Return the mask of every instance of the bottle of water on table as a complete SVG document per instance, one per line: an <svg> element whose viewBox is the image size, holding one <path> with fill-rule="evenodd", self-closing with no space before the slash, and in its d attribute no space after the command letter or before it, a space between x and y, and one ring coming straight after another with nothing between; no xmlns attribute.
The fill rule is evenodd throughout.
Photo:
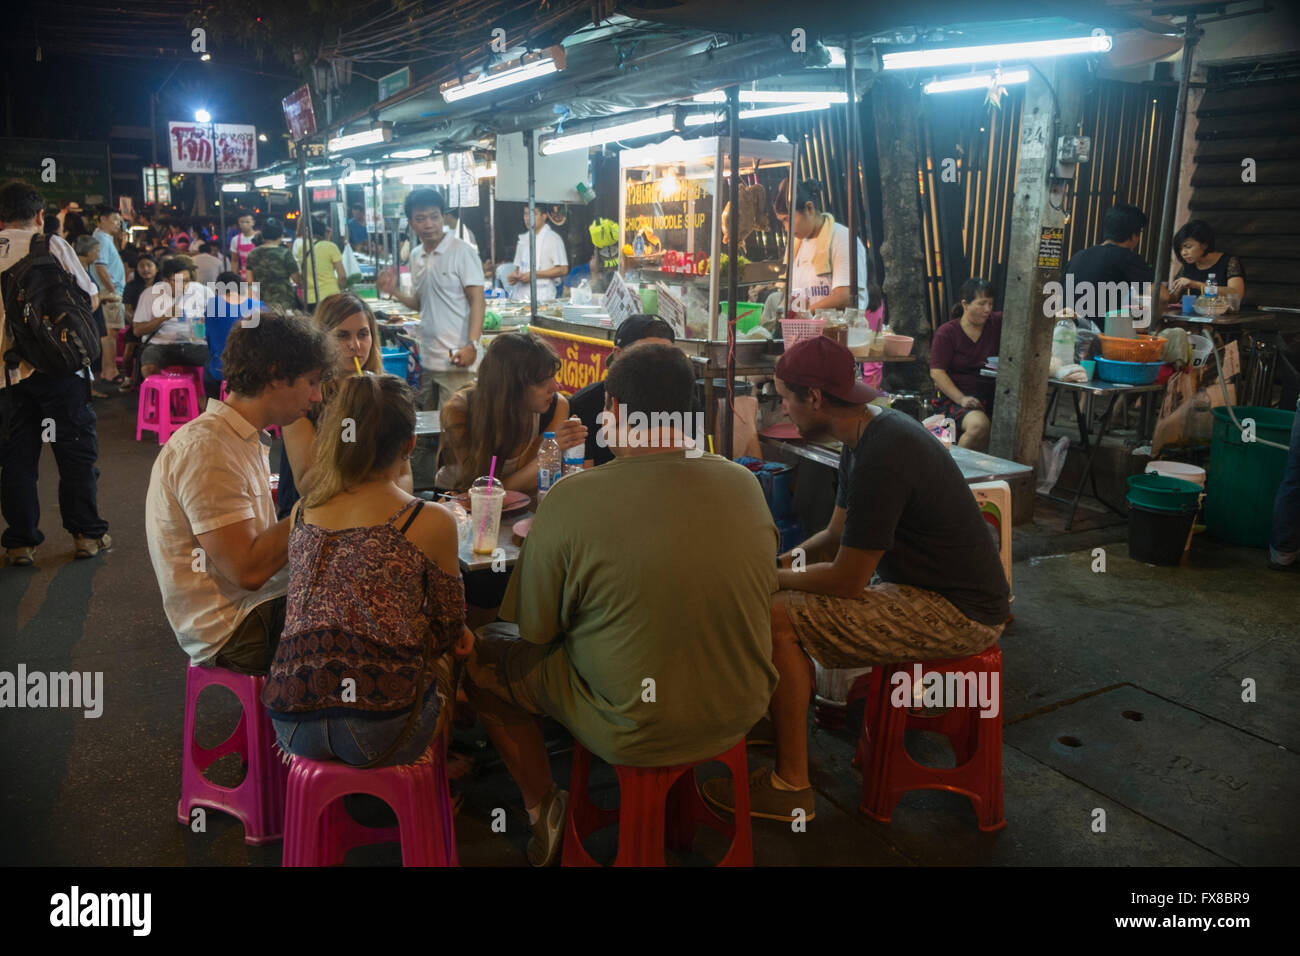
<svg viewBox="0 0 1300 956"><path fill-rule="evenodd" d="M585 443L584 443L565 450L563 456L562 471L563 477L584 471L585 453Z"/></svg>
<svg viewBox="0 0 1300 956"><path fill-rule="evenodd" d="M561 476L562 462L562 453L553 431L546 431L538 453L538 503Z"/></svg>

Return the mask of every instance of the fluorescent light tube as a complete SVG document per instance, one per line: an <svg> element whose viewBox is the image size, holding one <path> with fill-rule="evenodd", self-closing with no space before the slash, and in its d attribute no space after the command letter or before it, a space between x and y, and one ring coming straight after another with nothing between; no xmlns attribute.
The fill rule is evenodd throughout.
<svg viewBox="0 0 1300 956"><path fill-rule="evenodd" d="M667 132L673 130L674 118L671 112L644 119L573 134L556 136L541 143L541 152L545 155L561 152L588 148L626 138L630 139Z"/></svg>
<svg viewBox="0 0 1300 956"><path fill-rule="evenodd" d="M817 102L831 104L847 104L847 93L843 91L754 91L740 90L738 99L743 103L802 103ZM694 102L703 103L725 103L726 99L725 91L715 91L707 93L697 94L693 97Z"/></svg>
<svg viewBox="0 0 1300 956"><path fill-rule="evenodd" d="M306 181L305 185L310 188L322 188L331 186L334 183L328 179L311 179Z"/></svg>
<svg viewBox="0 0 1300 956"><path fill-rule="evenodd" d="M552 56L546 55L526 63L519 61L514 65L495 72L485 72L466 82L453 81L440 87L440 91L445 101L449 103L519 83L539 78L557 72L562 68Z"/></svg>
<svg viewBox="0 0 1300 956"><path fill-rule="evenodd" d="M389 141L392 134L391 127L385 125L328 140L327 151L333 153Z"/></svg>
<svg viewBox="0 0 1300 956"><path fill-rule="evenodd" d="M357 169L343 178L342 182L347 185L367 185L372 182L372 174L369 170L365 170ZM382 179L382 175L375 175L373 179L376 180Z"/></svg>
<svg viewBox="0 0 1300 956"><path fill-rule="evenodd" d="M979 89L985 89L993 82L994 72L982 72L972 74L935 80L925 84L923 90L927 94ZM998 81L1003 86L1027 82L1029 74L1027 69L1015 69L1002 72Z"/></svg>
<svg viewBox="0 0 1300 956"><path fill-rule="evenodd" d="M281 174L259 178L254 181L255 187L260 188L281 189L285 188L286 179L285 175Z"/></svg>
<svg viewBox="0 0 1300 956"><path fill-rule="evenodd" d="M882 62L883 70L929 68L993 62L1011 59L1019 60L1043 58L1062 55L1108 52L1112 47L1112 37L1104 34L1049 40L909 51L883 54Z"/></svg>
<svg viewBox="0 0 1300 956"><path fill-rule="evenodd" d="M431 148L408 148L394 151L385 155L385 159L402 159L411 160L422 159L431 156L433 152Z"/></svg>
<svg viewBox="0 0 1300 956"><path fill-rule="evenodd" d="M226 182L222 184L222 192L242 193L247 192L249 187L247 183L239 182Z"/></svg>

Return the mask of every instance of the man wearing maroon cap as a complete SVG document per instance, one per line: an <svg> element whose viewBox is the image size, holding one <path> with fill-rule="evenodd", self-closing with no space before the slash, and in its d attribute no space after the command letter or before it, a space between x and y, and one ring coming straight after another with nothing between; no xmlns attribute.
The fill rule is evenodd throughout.
<svg viewBox="0 0 1300 956"><path fill-rule="evenodd" d="M813 819L815 799L809 782L806 733L811 677L805 654L830 669L970 656L997 642L1009 612L1009 590L994 541L950 452L917 422L900 412L868 405L877 396L871 388L855 381L854 358L845 347L821 335L786 349L774 372L784 409L805 439L836 439L843 443L835 508L829 526L777 560L780 591L773 599L771 619L774 663L780 676L770 710L776 733L777 766L754 771L750 786L752 815L775 820ZM732 780L720 777L705 784L704 795L716 806L733 809Z"/></svg>

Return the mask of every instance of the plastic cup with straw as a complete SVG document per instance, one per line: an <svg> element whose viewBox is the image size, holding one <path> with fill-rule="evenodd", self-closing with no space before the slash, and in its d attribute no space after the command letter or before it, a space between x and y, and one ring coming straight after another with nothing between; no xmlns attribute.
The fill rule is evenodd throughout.
<svg viewBox="0 0 1300 956"><path fill-rule="evenodd" d="M364 374L364 371L360 362L359 357L354 355L354 361L357 370L357 374L360 375Z"/></svg>
<svg viewBox="0 0 1300 956"><path fill-rule="evenodd" d="M489 475L476 480L470 491L471 510L482 509L482 513L475 515L477 529L473 549L476 554L491 554L496 547L501 511L505 496L505 490L495 478L495 466L498 459L493 455L490 465Z"/></svg>

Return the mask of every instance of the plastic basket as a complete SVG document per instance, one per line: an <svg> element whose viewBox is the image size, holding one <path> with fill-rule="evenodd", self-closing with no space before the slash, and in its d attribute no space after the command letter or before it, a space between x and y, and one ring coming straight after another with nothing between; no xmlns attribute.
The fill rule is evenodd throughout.
<svg viewBox="0 0 1300 956"><path fill-rule="evenodd" d="M405 379L407 374L407 350L399 347L383 347L381 353L383 366L385 373Z"/></svg>
<svg viewBox="0 0 1300 956"><path fill-rule="evenodd" d="M1133 362L1109 360L1104 358L1096 358L1097 379L1119 384L1150 384L1156 381L1163 363L1159 362Z"/></svg>
<svg viewBox="0 0 1300 956"><path fill-rule="evenodd" d="M1157 473L1144 473L1131 476L1127 479L1127 501L1134 506L1164 512L1176 512L1197 511L1204 490L1193 482Z"/></svg>
<svg viewBox="0 0 1300 956"><path fill-rule="evenodd" d="M1122 338L1106 335L1099 335L1102 358L1113 361L1136 363L1160 362L1166 345L1166 339L1140 335L1136 338Z"/></svg>
<svg viewBox="0 0 1300 956"><path fill-rule="evenodd" d="M806 339L813 338L821 335L825 326L825 320L813 319L781 319L782 336L786 349Z"/></svg>

